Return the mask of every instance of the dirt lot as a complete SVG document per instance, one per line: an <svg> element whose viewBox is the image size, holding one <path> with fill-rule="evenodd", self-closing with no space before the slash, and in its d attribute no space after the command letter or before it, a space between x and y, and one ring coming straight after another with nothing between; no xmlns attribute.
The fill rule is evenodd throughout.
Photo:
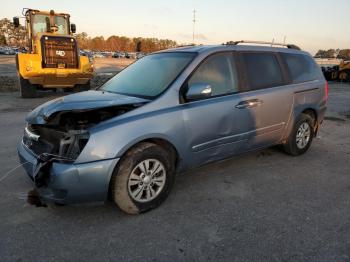
<svg viewBox="0 0 350 262"><path fill-rule="evenodd" d="M92 88L95 88L101 85L105 82L110 78L120 71L126 66L135 61L131 59L125 59L103 58L97 58L94 60L95 74L91 84ZM0 92L18 91L18 83L15 62L15 56L0 55Z"/></svg>
<svg viewBox="0 0 350 262"><path fill-rule="evenodd" d="M126 216L112 204L37 208L26 204L26 194L32 187L22 169L18 169L0 184L0 247L1 261L110 261L290 261L350 261L350 85L340 84L330 84L329 111L319 134L308 153L299 157L290 157L274 148L237 157L233 159L205 166L177 177L174 189L165 203L154 211L138 216ZM21 99L18 93L0 93L0 178L18 164L16 145L20 142L26 114L36 106L50 99L53 95L35 99Z"/></svg>

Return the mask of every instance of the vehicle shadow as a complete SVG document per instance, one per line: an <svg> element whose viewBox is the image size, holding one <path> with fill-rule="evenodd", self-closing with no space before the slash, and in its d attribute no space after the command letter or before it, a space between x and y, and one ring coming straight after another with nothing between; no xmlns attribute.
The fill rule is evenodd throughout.
<svg viewBox="0 0 350 262"><path fill-rule="evenodd" d="M197 203L205 201L217 200L225 195L239 199L243 199L250 194L249 190L242 184L242 180L255 173L247 171L247 167L251 162L264 157L269 157L273 158L277 154L284 159L284 155L279 148L276 146L263 150L244 154L217 162L208 164L185 173L178 174L174 188L166 201L158 208L148 212L138 215L129 215L123 212L110 200L102 202L62 206L48 203L47 207L39 207L43 213L59 217L63 221L79 220L83 219L85 223L92 224L98 223L101 219L105 225L118 223L122 223L126 220L152 220L160 216L176 216L185 214L188 208L193 209Z"/></svg>

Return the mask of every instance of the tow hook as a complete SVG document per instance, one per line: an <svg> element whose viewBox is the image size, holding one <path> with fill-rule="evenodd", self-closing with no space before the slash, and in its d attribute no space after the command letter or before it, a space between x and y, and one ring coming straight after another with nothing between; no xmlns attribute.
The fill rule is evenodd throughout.
<svg viewBox="0 0 350 262"><path fill-rule="evenodd" d="M45 185L51 168L52 166L52 158L43 159L39 158L39 161L33 175L35 186L39 188Z"/></svg>

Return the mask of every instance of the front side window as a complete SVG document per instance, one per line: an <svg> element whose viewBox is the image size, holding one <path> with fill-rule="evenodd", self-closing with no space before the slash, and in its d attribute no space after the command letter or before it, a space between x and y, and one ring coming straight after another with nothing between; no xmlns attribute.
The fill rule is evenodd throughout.
<svg viewBox="0 0 350 262"><path fill-rule="evenodd" d="M39 33L43 33L47 32L48 28L47 27L47 19L50 19L50 16L48 15L44 15L38 14L33 16L33 22L32 26L33 34L35 35Z"/></svg>
<svg viewBox="0 0 350 262"><path fill-rule="evenodd" d="M278 86L283 84L283 80L282 71L278 62L277 58L274 54L270 53L242 53L242 57L244 62L246 66L246 69L249 87L252 90Z"/></svg>
<svg viewBox="0 0 350 262"><path fill-rule="evenodd" d="M104 85L100 89L110 92L122 94L139 97L153 98L159 95L168 88L168 87L178 76L192 60L195 57L196 53L186 52L181 52L167 53L166 52L146 56L126 68L114 77Z"/></svg>
<svg viewBox="0 0 350 262"><path fill-rule="evenodd" d="M321 74L321 71L319 67L314 61L311 57L305 55L297 54L291 54L283 53L282 56L286 63L288 67L292 80L292 82L296 84L299 83L315 80L319 78Z"/></svg>
<svg viewBox="0 0 350 262"><path fill-rule="evenodd" d="M66 18L62 16L54 16L54 25L57 26L58 30L57 33L60 34L68 34L68 23Z"/></svg>
<svg viewBox="0 0 350 262"><path fill-rule="evenodd" d="M207 84L211 86L212 92L212 96L217 96L221 95L234 93L238 91L238 85L235 65L233 62L233 55L230 53L219 53L211 56L204 61L198 68L192 76L188 82L188 86L196 84Z"/></svg>

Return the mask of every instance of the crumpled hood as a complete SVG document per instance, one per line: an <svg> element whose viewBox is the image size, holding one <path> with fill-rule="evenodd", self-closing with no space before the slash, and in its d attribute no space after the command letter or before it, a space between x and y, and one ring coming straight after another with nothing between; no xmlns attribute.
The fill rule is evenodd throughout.
<svg viewBox="0 0 350 262"><path fill-rule="evenodd" d="M26 118L27 122L31 124L45 124L48 118L55 113L63 111L81 111L123 105L138 104L147 102L150 100L135 97L118 94L102 91L95 91L91 90L91 91L82 92L58 98L47 102L39 106L32 111Z"/></svg>

